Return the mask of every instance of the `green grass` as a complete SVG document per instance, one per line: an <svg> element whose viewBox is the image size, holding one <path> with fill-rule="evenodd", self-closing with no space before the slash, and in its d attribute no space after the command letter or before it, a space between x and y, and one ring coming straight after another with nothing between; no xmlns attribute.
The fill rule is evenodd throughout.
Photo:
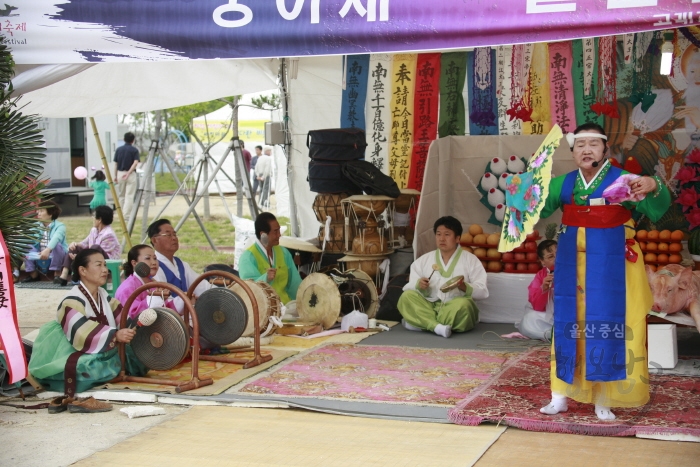
<svg viewBox="0 0 700 467"><path fill-rule="evenodd" d="M172 176L169 172L163 173L157 172L155 175L156 192L168 192L177 190L178 186ZM182 183L186 175L185 173L178 173L178 177Z"/></svg>
<svg viewBox="0 0 700 467"><path fill-rule="evenodd" d="M214 253L194 217L190 216L178 232L180 243L179 257L190 264L195 271L202 271L205 265L214 263L233 264L233 251ZM232 249L235 245L234 228L226 217L213 215L209 221L203 221L216 247L228 247ZM67 233L67 243L82 241L88 234L92 226L92 217L84 216L71 216L58 219L66 225ZM140 232L140 220L136 224L131 239L133 245L141 243ZM112 226L119 238L123 238L123 231L119 222L114 222ZM177 225L181 217L169 217L173 225ZM122 253L122 259L126 259L128 249ZM148 240L144 243L149 244Z"/></svg>

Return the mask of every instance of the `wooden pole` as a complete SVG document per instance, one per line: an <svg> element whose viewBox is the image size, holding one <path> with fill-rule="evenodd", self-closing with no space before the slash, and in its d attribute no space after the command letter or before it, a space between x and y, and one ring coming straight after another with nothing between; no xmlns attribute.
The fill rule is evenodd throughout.
<svg viewBox="0 0 700 467"><path fill-rule="evenodd" d="M92 126L93 132L105 172L106 177L111 190L115 207L115 212L116 212L126 238L126 242L128 246L128 249L131 249L132 245L122 210L116 190L114 185L109 166L99 135L95 121L93 117L90 117L90 121Z"/></svg>

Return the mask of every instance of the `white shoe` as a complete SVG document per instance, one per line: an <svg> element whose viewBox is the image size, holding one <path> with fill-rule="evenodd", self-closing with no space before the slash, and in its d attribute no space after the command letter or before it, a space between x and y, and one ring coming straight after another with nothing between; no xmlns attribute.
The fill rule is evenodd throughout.
<svg viewBox="0 0 700 467"><path fill-rule="evenodd" d="M438 324L434 329L434 333L438 335L443 337L448 338L452 335L452 330L451 326L442 324Z"/></svg>
<svg viewBox="0 0 700 467"><path fill-rule="evenodd" d="M412 325L409 323L404 319L401 320L403 327L410 331L423 331L423 329L416 326Z"/></svg>

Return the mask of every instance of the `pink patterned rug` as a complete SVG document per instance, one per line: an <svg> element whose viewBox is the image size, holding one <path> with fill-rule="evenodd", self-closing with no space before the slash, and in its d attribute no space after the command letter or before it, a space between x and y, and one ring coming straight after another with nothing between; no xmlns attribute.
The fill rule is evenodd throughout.
<svg viewBox="0 0 700 467"><path fill-rule="evenodd" d="M474 426L486 421L498 423L532 431L611 436L664 435L684 434L700 437L700 378L665 375L651 375L651 401L643 407L631 409L613 409L617 419L609 422L599 421L590 404L582 404L569 400L568 411L552 416L541 414L538 409L547 404L550 398L550 349L531 349L521 356L511 359L493 380L472 393L449 412L449 419L457 424Z"/></svg>
<svg viewBox="0 0 700 467"><path fill-rule="evenodd" d="M270 375L259 379L243 387L240 392L283 396L325 398L425 405L440 405L453 406L475 388L483 384L502 369L507 360L518 354L505 352L435 349L383 346L360 346L341 344L335 344L322 347L285 365Z"/></svg>

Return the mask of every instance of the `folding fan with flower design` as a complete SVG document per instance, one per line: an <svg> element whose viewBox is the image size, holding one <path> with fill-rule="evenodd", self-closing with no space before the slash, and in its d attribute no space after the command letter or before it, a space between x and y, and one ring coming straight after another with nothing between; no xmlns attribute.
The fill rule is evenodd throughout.
<svg viewBox="0 0 700 467"><path fill-rule="evenodd" d="M498 251L503 252L511 251L523 243L527 235L533 232L535 225L538 221L548 195L554 152L563 136L561 128L555 124L545 139L528 163L527 171L509 176L506 181L506 206Z"/></svg>

